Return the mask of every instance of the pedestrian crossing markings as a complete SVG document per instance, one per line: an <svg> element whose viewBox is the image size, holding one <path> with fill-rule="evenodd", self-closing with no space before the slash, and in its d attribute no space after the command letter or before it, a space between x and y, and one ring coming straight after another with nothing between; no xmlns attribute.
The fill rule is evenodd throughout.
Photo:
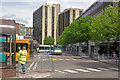
<svg viewBox="0 0 120 80"><path fill-rule="evenodd" d="M60 70L55 70L56 72L63 73L77 73L82 72L86 73L95 72L106 71L111 70L115 69L113 70L119 70L116 68L88 68L82 69L78 68L80 69L72 69Z"/></svg>
<svg viewBox="0 0 120 80"><path fill-rule="evenodd" d="M90 71L82 69L75 69L75 70L83 72L90 72Z"/></svg>
<svg viewBox="0 0 120 80"><path fill-rule="evenodd" d="M65 72L74 73L79 73L77 71L69 70L64 70Z"/></svg>
<svg viewBox="0 0 120 80"><path fill-rule="evenodd" d="M90 68L86 68L91 71L96 71L97 72L101 71L101 70Z"/></svg>

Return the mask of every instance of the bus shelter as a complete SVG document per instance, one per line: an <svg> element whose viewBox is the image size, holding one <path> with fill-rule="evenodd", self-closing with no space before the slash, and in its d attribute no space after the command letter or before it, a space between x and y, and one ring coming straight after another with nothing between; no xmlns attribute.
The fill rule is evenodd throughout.
<svg viewBox="0 0 120 80"><path fill-rule="evenodd" d="M11 21L14 22L14 25L9 25L8 21L9 22L11 22L7 20L7 22L2 20L2 24L0 24L0 78L9 77L16 77L16 59L15 61L16 55L16 32L15 21ZM8 38L10 41L11 42L8 42ZM3 24L4 23L6 24Z"/></svg>

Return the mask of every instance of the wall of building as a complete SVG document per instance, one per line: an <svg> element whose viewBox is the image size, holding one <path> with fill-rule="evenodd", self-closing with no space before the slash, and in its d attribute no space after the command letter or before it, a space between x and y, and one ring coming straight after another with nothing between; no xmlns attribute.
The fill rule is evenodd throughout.
<svg viewBox="0 0 120 80"><path fill-rule="evenodd" d="M25 36L26 34L26 30L25 32L26 29L24 24L20 23L16 23L16 34L20 35L21 36Z"/></svg>
<svg viewBox="0 0 120 80"><path fill-rule="evenodd" d="M40 8L36 10L33 14L33 39L35 40L41 44L42 44L42 20L43 22L42 17L43 17L42 12L42 5Z"/></svg>
<svg viewBox="0 0 120 80"><path fill-rule="evenodd" d="M61 35L65 28L66 27L70 25L68 24L70 24L81 15L83 10L82 9L74 8L68 8L70 9L65 9L64 11L59 14L59 19L58 23L59 21L58 26L58 30L59 28L58 32L59 36Z"/></svg>
<svg viewBox="0 0 120 80"><path fill-rule="evenodd" d="M0 30L1 34L13 34L17 32L15 31L14 31L16 27L16 23L15 20L5 19L0 19L0 23L1 21L0 26Z"/></svg>
<svg viewBox="0 0 120 80"><path fill-rule="evenodd" d="M117 7L117 2L101 2L97 1L95 2L85 11L84 12L80 17L91 16L94 18L96 16L101 14L103 9L109 5L116 7Z"/></svg>
<svg viewBox="0 0 120 80"><path fill-rule="evenodd" d="M25 25L24 24L20 24L19 22L19 35L21 36L25 36L26 35L25 32Z"/></svg>
<svg viewBox="0 0 120 80"><path fill-rule="evenodd" d="M19 31L19 23L16 23L16 34L20 35L18 34L20 34Z"/></svg>
<svg viewBox="0 0 120 80"><path fill-rule="evenodd" d="M26 27L26 28L25 32L26 36L33 36L33 27Z"/></svg>

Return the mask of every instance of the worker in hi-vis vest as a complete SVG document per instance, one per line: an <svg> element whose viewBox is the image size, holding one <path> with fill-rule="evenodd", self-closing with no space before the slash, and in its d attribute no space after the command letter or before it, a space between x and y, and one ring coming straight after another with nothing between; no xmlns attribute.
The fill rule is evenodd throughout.
<svg viewBox="0 0 120 80"><path fill-rule="evenodd" d="M25 47L23 47L22 50L19 51L20 54L19 63L21 63L22 69L23 74L25 74L25 66L27 58L27 51Z"/></svg>
<svg viewBox="0 0 120 80"><path fill-rule="evenodd" d="M38 47L37 50L38 53L40 51Z"/></svg>

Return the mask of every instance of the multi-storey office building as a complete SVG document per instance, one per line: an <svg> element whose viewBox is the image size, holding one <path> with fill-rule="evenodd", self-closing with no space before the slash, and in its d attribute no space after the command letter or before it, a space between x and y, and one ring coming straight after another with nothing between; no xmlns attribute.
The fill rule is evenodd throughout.
<svg viewBox="0 0 120 80"><path fill-rule="evenodd" d="M68 8L70 9L65 9L63 12L59 13L58 27L59 29L58 34L61 35L65 28L66 27L70 25L68 24L70 24L81 15L83 10L82 9L74 8Z"/></svg>
<svg viewBox="0 0 120 80"><path fill-rule="evenodd" d="M98 15L101 14L103 9L109 5L114 6L112 7L117 7L117 2L107 2L99 0L95 2L86 10L85 10L79 18L82 17L88 16L92 16L93 18Z"/></svg>
<svg viewBox="0 0 120 80"><path fill-rule="evenodd" d="M57 35L57 31L58 27L57 29L58 25L57 26L58 22L58 14L60 11L60 4L47 4L47 3L43 5L33 13L33 39L38 41L40 44L45 44L43 42L45 38L45 37L50 36L51 36L55 39L55 43L56 43Z"/></svg>

